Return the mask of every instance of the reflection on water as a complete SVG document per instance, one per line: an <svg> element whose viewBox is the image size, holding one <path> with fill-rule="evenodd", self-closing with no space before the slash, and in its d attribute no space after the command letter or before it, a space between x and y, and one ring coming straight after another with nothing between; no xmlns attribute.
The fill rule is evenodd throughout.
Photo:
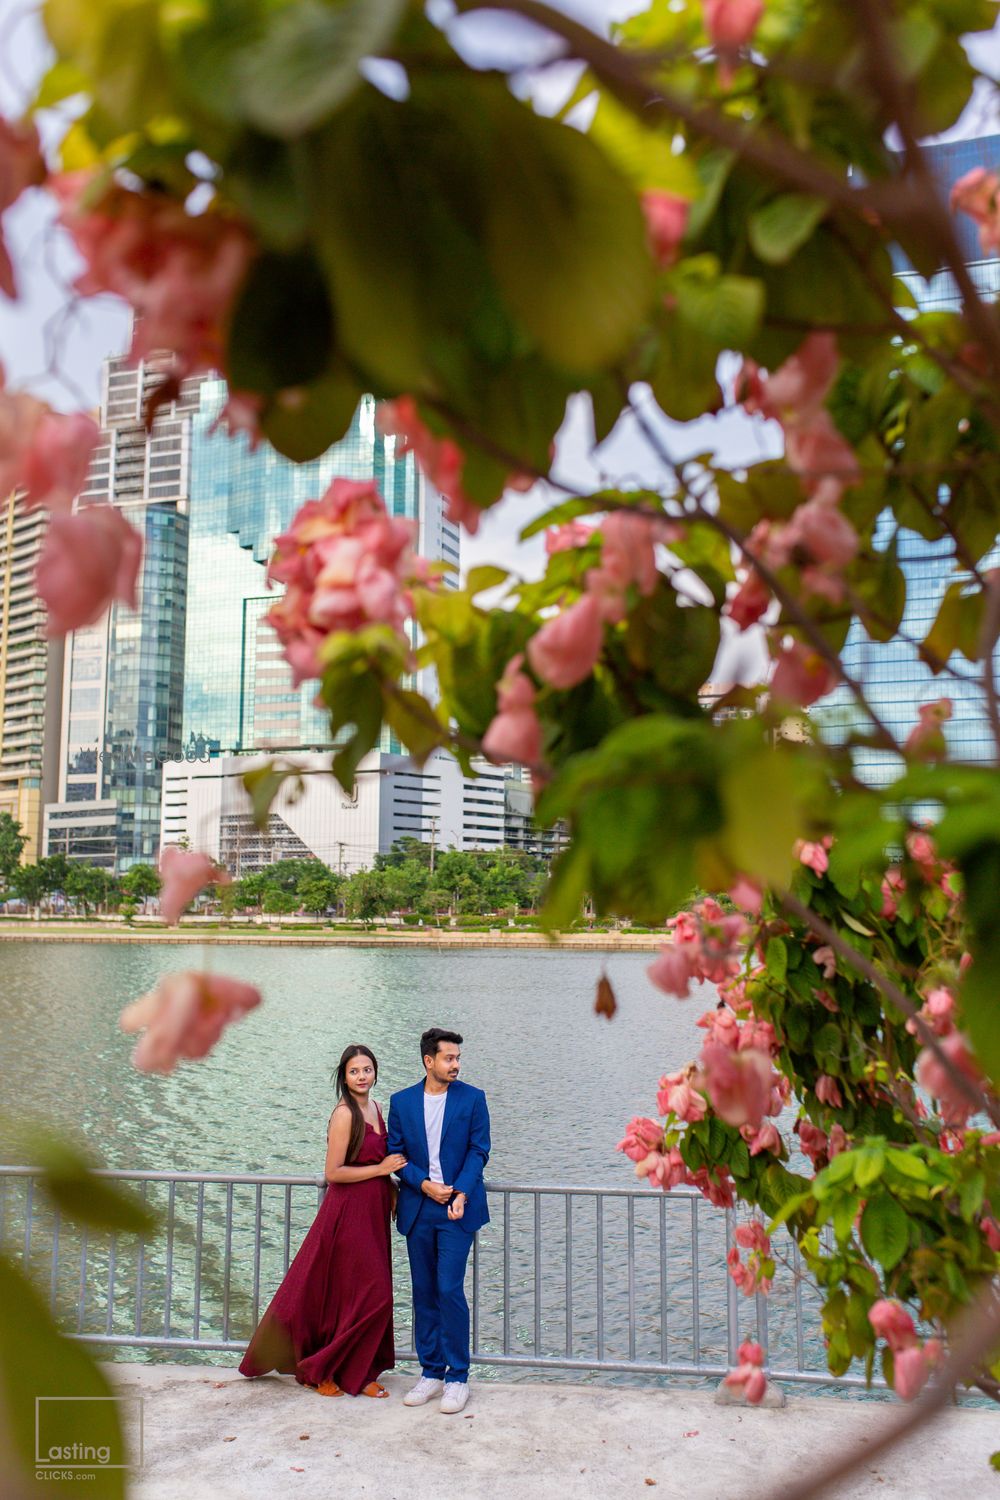
<svg viewBox="0 0 1000 1500"><path fill-rule="evenodd" d="M486 1176L494 1182L634 1186L630 1164L613 1148L630 1116L654 1112L656 1079L696 1055L702 1037L695 1020L716 998L708 986L686 1003L664 998L645 979L649 955L360 949L3 943L0 947L0 1095L4 1111L40 1115L81 1140L110 1168L322 1176L333 1066L347 1043L365 1042L380 1058L379 1101L420 1077L419 1035L429 1024L454 1028L464 1035L463 1076L488 1091L494 1147ZM568 1236L565 1198L521 1196L491 1199L493 1222L481 1237L477 1270L479 1347L491 1353L563 1355L718 1365L727 1362L724 1217L707 1206L651 1193L635 1204L630 1230L626 1200L597 1200L582 1194L573 1200ZM52 1223L38 1200L29 1260L68 1330L246 1340L317 1210L313 1188L267 1188L149 1184L148 1200L163 1213L164 1235L143 1248L61 1227L57 1270L52 1273ZM139 1075L128 1062L133 1041L118 1030L118 1012L165 972L182 967L216 967L260 985L266 1003L228 1032L213 1055L166 1078ZM785 1273L772 1298L772 1360L796 1362L793 1280ZM1 1243L24 1252L24 1182L0 1182ZM409 1293L402 1242L395 1234L398 1347L409 1345ZM594 988L605 965L620 1006L611 1023L593 1014ZM805 1353L813 1369L823 1364L812 1317ZM234 1355L163 1352L162 1358L225 1361ZM753 1305L740 1301L741 1333L753 1334ZM0 1161L17 1159L11 1136L0 1133ZM146 1351L115 1349L115 1358L154 1358ZM693 1233L697 1234L701 1278L693 1277ZM201 1255L194 1250L199 1219L205 1236ZM262 1254L253 1251L259 1218Z"/></svg>

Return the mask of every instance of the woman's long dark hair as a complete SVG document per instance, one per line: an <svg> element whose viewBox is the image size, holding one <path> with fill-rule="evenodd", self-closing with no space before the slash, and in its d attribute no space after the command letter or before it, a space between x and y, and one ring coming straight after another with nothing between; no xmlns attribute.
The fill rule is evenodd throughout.
<svg viewBox="0 0 1000 1500"><path fill-rule="evenodd" d="M351 1113L351 1132L345 1161L345 1165L352 1163L360 1152L364 1138L366 1123L362 1112L347 1083L346 1075L349 1062L359 1055L367 1057L373 1065L376 1083L378 1075L378 1063L374 1055L368 1047L360 1044L347 1046L342 1055L335 1074L335 1087L338 1098L347 1105Z"/></svg>

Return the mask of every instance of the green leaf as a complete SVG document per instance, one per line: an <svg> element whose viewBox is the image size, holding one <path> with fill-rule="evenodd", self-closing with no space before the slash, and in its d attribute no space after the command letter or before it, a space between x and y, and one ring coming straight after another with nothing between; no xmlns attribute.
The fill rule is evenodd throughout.
<svg viewBox="0 0 1000 1500"><path fill-rule="evenodd" d="M769 976L779 985L783 984L787 974L788 957L786 944L782 938L774 936L768 939L766 950L766 966Z"/></svg>
<svg viewBox="0 0 1000 1500"><path fill-rule="evenodd" d="M1000 1005L997 1000L996 976L1000 971L1000 924L997 920L997 893L1000 888L1000 841L989 839L967 850L959 861L965 884L965 906L970 929L970 950L973 961L964 979L960 994L960 1007L964 1028L970 1037L978 1062L995 1086L1000 1080Z"/></svg>
<svg viewBox="0 0 1000 1500"><path fill-rule="evenodd" d="M335 6L315 0L296 0L273 14L266 36L246 56L242 69L242 99L246 117L266 131L284 138L300 136L318 125L345 102L363 81L357 67L363 58L380 53L387 47L406 9L406 0L340 0Z"/></svg>
<svg viewBox="0 0 1000 1500"><path fill-rule="evenodd" d="M519 540L525 541L551 527L555 527L577 518L594 515L595 510L600 510L599 497L583 496L570 498L547 510L527 524L519 534Z"/></svg>
<svg viewBox="0 0 1000 1500"><path fill-rule="evenodd" d="M265 436L277 451L294 462L301 463L320 457L349 430L362 393L353 378L343 370L335 368L308 384L278 393L266 408L261 424Z"/></svg>
<svg viewBox="0 0 1000 1500"><path fill-rule="evenodd" d="M727 816L725 845L737 869L769 885L786 886L789 882L793 864L793 845L805 830L805 806L798 792L795 760L774 746L766 745L734 758L726 768L722 783L722 794Z"/></svg>
<svg viewBox="0 0 1000 1500"><path fill-rule="evenodd" d="M858 1152L855 1167L855 1181L859 1189L865 1190L881 1178L886 1162L886 1153L881 1147L869 1146Z"/></svg>
<svg viewBox="0 0 1000 1500"><path fill-rule="evenodd" d="M29 1127L19 1133L23 1159L42 1168L44 1189L62 1213L74 1222L86 1224L94 1229L149 1236L155 1232L159 1222L157 1216L137 1196L95 1173L92 1165L74 1145L43 1130Z"/></svg>
<svg viewBox="0 0 1000 1500"><path fill-rule="evenodd" d="M333 342L333 317L324 277L312 254L306 251L283 253L265 252L255 260L240 291L232 317L228 340L227 371L231 389L270 395L286 388L304 386L321 376L330 364Z"/></svg>
<svg viewBox="0 0 1000 1500"><path fill-rule="evenodd" d="M714 610L704 605L682 606L672 585L666 578L662 578L653 592L640 600L629 616L625 639L625 650L632 668L637 672L649 674L659 689L671 696L696 701L698 691L707 679L717 655L720 635L719 618Z"/></svg>
<svg viewBox="0 0 1000 1500"><path fill-rule="evenodd" d="M900 1260L906 1251L909 1241L909 1220L904 1210L892 1196L883 1192L868 1202L862 1214L861 1225L861 1237L865 1250L886 1271L891 1270Z"/></svg>
<svg viewBox="0 0 1000 1500"><path fill-rule="evenodd" d="M983 595L979 592L968 592L966 583L954 582L946 589L933 625L922 643L929 654L927 662L933 672L940 672L942 663L947 663L953 652L958 651L970 662L979 661L983 611Z"/></svg>
<svg viewBox="0 0 1000 1500"><path fill-rule="evenodd" d="M537 115L503 91L492 97L493 148L486 213L486 251L494 275L509 305L550 360L573 371L591 371L605 367L625 351L649 309L654 288L653 268L646 242L645 226L634 190L586 135Z"/></svg>
<svg viewBox="0 0 1000 1500"><path fill-rule="evenodd" d="M0 1368L6 1377L0 1382L0 1421L5 1429L7 1458L13 1457L22 1473L5 1474L19 1494L27 1494L29 1477L36 1473L36 1397L58 1398L45 1411L46 1428L37 1430L47 1452L52 1445L108 1447L115 1468L98 1465L86 1472L86 1493L102 1500L124 1500L128 1455L125 1450L114 1389L83 1344L60 1334L32 1283L14 1266L0 1256ZM54 1491L46 1484L45 1494Z"/></svg>
<svg viewBox="0 0 1000 1500"><path fill-rule="evenodd" d="M828 206L824 200L810 195L790 193L778 196L752 214L748 222L748 233L751 246L761 260L774 265L785 264L803 245L826 214Z"/></svg>
<svg viewBox="0 0 1000 1500"><path fill-rule="evenodd" d="M614 164L640 189L662 191L691 200L699 194L699 180L689 152L674 152L670 133L658 124L651 128L644 125L631 110L607 93L602 93L589 132L590 136Z"/></svg>
<svg viewBox="0 0 1000 1500"><path fill-rule="evenodd" d="M763 317L765 298L763 283L753 278L728 274L713 276L696 262L690 260L683 263L674 285L678 313L691 331L714 342L719 349L742 351L752 342Z"/></svg>
<svg viewBox="0 0 1000 1500"><path fill-rule="evenodd" d="M930 1174L927 1164L918 1156L912 1152L890 1147L886 1153L889 1164L901 1175L921 1182L926 1182L930 1180Z"/></svg>
<svg viewBox="0 0 1000 1500"><path fill-rule="evenodd" d="M407 689L399 688L387 695L384 707L386 722L403 743L418 766L423 765L430 753L447 739L447 729L438 719L432 707L422 695Z"/></svg>
<svg viewBox="0 0 1000 1500"><path fill-rule="evenodd" d="M509 577L508 571L502 567L487 565L481 565L470 570L465 581L465 589L471 597L506 583Z"/></svg>
<svg viewBox="0 0 1000 1500"><path fill-rule="evenodd" d="M860 1203L859 1194L849 1194L838 1199L833 1208L832 1220L835 1234L838 1244L843 1245L850 1239L854 1228L854 1224Z"/></svg>
<svg viewBox="0 0 1000 1500"><path fill-rule="evenodd" d="M969 1222L973 1221L978 1215L982 1207L985 1193L986 1181L983 1172L977 1170L959 1184L959 1200L961 1212L964 1219Z"/></svg>
<svg viewBox="0 0 1000 1500"><path fill-rule="evenodd" d="M301 796L305 788L300 768L292 763L283 763L278 759L243 773L242 782L251 799L254 822L259 829L266 830L272 804L286 781L292 779L294 783L294 798Z"/></svg>

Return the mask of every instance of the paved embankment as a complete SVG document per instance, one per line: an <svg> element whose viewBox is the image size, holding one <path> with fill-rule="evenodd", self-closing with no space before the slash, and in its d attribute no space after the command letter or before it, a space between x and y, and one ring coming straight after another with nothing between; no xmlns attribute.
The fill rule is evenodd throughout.
<svg viewBox="0 0 1000 1500"><path fill-rule="evenodd" d="M501 928L483 931L392 929L346 932L315 930L297 933L292 929L244 929L234 932L203 929L195 923L171 929L157 924L144 924L131 928L49 922L7 922L0 922L0 941L67 942L249 944L300 946L365 947L449 949L491 949L569 951L642 952L656 951L664 943L664 936L653 933L570 933L551 938L541 931L526 932Z"/></svg>
<svg viewBox="0 0 1000 1500"><path fill-rule="evenodd" d="M399 1400L413 1378L388 1376L391 1400L328 1399L297 1386L290 1376L246 1381L234 1368L105 1365L122 1394L143 1395L144 1462L131 1491L134 1500L350 1500L501 1500L597 1500L654 1493L679 1500L767 1500L772 1485L805 1465L815 1475L849 1443L871 1443L883 1424L899 1414L896 1405L790 1395L784 1410L716 1406L710 1393L475 1381L465 1413L443 1417L436 1404L409 1410ZM987 1497L1000 1487L987 1458L1000 1443L1000 1420L993 1411L951 1410L936 1423L909 1439L902 1449L867 1463L823 1500L941 1500L941 1496Z"/></svg>

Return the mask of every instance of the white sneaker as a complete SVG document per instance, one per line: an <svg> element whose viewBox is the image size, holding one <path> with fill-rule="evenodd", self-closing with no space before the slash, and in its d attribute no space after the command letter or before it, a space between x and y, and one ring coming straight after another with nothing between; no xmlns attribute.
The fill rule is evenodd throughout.
<svg viewBox="0 0 1000 1500"><path fill-rule="evenodd" d="M421 1376L415 1386L403 1396L403 1404L410 1406L419 1406L425 1404L433 1397L439 1394L443 1388L442 1380L425 1376Z"/></svg>
<svg viewBox="0 0 1000 1500"><path fill-rule="evenodd" d="M468 1397L468 1384L464 1382L447 1382L444 1386L444 1391L440 1406L441 1412L447 1414L455 1414L461 1411L467 1403Z"/></svg>

